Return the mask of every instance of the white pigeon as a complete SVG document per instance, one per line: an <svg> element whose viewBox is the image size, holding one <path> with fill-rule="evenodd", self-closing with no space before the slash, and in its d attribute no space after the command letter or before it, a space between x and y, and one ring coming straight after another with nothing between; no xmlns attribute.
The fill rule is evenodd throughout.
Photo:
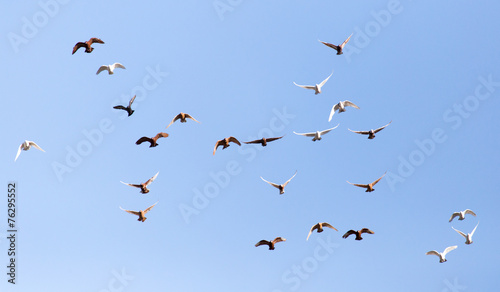
<svg viewBox="0 0 500 292"><path fill-rule="evenodd" d="M477 215L471 210L469 209L465 209L467 210L456 212L454 212L449 220L450 223L454 218L458 216L459 217L458 220L463 220L465 219L465 215L468 214L475 216Z"/></svg>
<svg viewBox="0 0 500 292"><path fill-rule="evenodd" d="M343 101L341 101L333 106L330 113L329 120L330 122L336 110L337 111L338 109L339 113L347 111L345 109L346 106L349 106L359 109L359 107L353 103L347 100Z"/></svg>
<svg viewBox="0 0 500 292"><path fill-rule="evenodd" d="M319 84L313 85L315 86L305 85L300 85L293 82L296 86L301 87L306 89L310 89L315 90L315 93L316 95L321 93L321 89L331 76L332 76L333 72L328 77Z"/></svg>
<svg viewBox="0 0 500 292"><path fill-rule="evenodd" d="M15 158L15 162L19 156L21 152L21 150L27 151L28 150L32 147L31 146L35 147L35 148L44 152L45 152L42 148L38 146L35 142L31 141L25 140L19 147L17 154Z"/></svg>
<svg viewBox="0 0 500 292"><path fill-rule="evenodd" d="M285 193L284 189L287 184L296 176L297 172L297 170L294 175L288 180L284 183L282 184L278 184L270 182L261 177L260 178L265 182L279 189L280 193L280 195Z"/></svg>
<svg viewBox="0 0 500 292"><path fill-rule="evenodd" d="M434 250L432 251L427 252L426 255L435 255L439 257L440 259L440 263L446 262L447 261L445 257L446 254L451 251L457 248L457 246L449 246L451 247L447 247L442 253L440 253Z"/></svg>
<svg viewBox="0 0 500 292"><path fill-rule="evenodd" d="M292 132L298 135L300 135L308 137L313 137L312 141L320 140L322 139L321 136L325 134L338 127L339 125L338 123L338 125L332 128L326 130L313 132L309 133L300 133Z"/></svg>
<svg viewBox="0 0 500 292"><path fill-rule="evenodd" d="M453 229L461 235L466 238L466 240L465 244L467 244L468 245L473 243L472 238L473 235L479 223L478 223L471 233L467 234L465 234L462 232L452 227L452 229Z"/></svg>
<svg viewBox="0 0 500 292"><path fill-rule="evenodd" d="M122 64L118 63L115 63L111 65L104 65L100 66L96 74L97 75L101 72L105 70L107 70L109 75L110 75L114 74L114 70L115 68L119 68L126 69Z"/></svg>

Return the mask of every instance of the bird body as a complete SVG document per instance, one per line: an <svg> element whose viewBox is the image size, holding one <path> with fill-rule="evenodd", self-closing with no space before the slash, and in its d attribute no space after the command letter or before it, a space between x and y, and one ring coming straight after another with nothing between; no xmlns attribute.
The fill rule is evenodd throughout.
<svg viewBox="0 0 500 292"><path fill-rule="evenodd" d="M350 230L345 233L342 237L342 238L346 238L353 234L356 236L355 239L355 240L359 240L358 241L363 239L361 236L362 233L374 234L374 232L367 228L363 228L363 229L357 231L353 230Z"/></svg>
<svg viewBox="0 0 500 292"><path fill-rule="evenodd" d="M468 245L473 243L472 238L473 235L479 223L475 226L475 227L471 233L466 234L452 227L454 230L465 238L466 238L466 240L465 244L467 244Z"/></svg>
<svg viewBox="0 0 500 292"><path fill-rule="evenodd" d="M369 184L358 184L350 183L348 180L347 182L352 185L364 188L366 188L366 191L364 192L371 192L375 190L373 187L374 187L374 185L378 183L386 174L386 171L382 176L373 182Z"/></svg>
<svg viewBox="0 0 500 292"><path fill-rule="evenodd" d="M449 220L450 223L454 218L458 216L459 217L458 220L463 220L465 219L465 215L468 214L475 216L477 215L471 210L469 209L465 209L467 210L456 212L454 212Z"/></svg>
<svg viewBox="0 0 500 292"><path fill-rule="evenodd" d="M445 257L446 254L451 251L457 248L457 246L449 246L451 247L447 247L442 253L440 253L434 250L427 252L426 255L435 255L439 257L440 259L440 263L446 262L448 260Z"/></svg>
<svg viewBox="0 0 500 292"><path fill-rule="evenodd" d="M306 239L306 242L314 230L317 230L317 233L320 233L324 231L323 227L327 227L335 230L338 231L337 229L330 224L326 222L322 222L324 223L318 223L312 226Z"/></svg>
<svg viewBox="0 0 500 292"><path fill-rule="evenodd" d="M39 150L43 152L46 152L34 142L32 141L25 140L19 147L15 158L15 162L17 160L21 152L21 150L27 151L27 150L31 149L32 146Z"/></svg>
<svg viewBox="0 0 500 292"><path fill-rule="evenodd" d="M147 219L145 216L145 214L151 210L158 202L157 200L157 202L146 209L145 210L135 211L123 209L121 206L119 208L122 210L131 214L139 216L140 217L136 220L143 222Z"/></svg>
<svg viewBox="0 0 500 292"><path fill-rule="evenodd" d="M374 130L372 129L368 131L354 131L349 129L349 131L360 134L368 135L368 139L374 139L375 137L375 133L377 133L382 130L390 124L393 122L391 120L391 122L384 126L376 129Z"/></svg>
<svg viewBox="0 0 500 292"><path fill-rule="evenodd" d="M149 142L150 144L149 148L158 146L157 140L162 137L168 137L169 135L169 134L162 132L161 132L156 135L156 136L151 138L147 137L141 137L140 139L136 141L136 145L139 145L144 142Z"/></svg>
<svg viewBox="0 0 500 292"><path fill-rule="evenodd" d="M261 177L262 180L267 183L279 189L280 193L281 194L279 195L284 194L285 191L284 190L285 186L296 176L297 172L297 170L294 175L288 180L284 183L282 184L278 184L270 182L266 180Z"/></svg>
<svg viewBox="0 0 500 292"><path fill-rule="evenodd" d="M313 132L309 133L300 133L292 132L298 135L300 135L308 137L313 137L312 141L314 141L321 140L322 138L321 136L328 133L329 132L334 129L338 127L339 125L338 123L338 125L332 128L326 130Z"/></svg>
<svg viewBox="0 0 500 292"><path fill-rule="evenodd" d="M342 44L338 45L339 46L329 43L320 41L320 42L329 47L336 50L337 51L337 55L342 55L343 53L343 49L344 47L350 39L352 35L352 33Z"/></svg>
<svg viewBox="0 0 500 292"><path fill-rule="evenodd" d="M275 248L275 244L279 242L283 242L287 240L286 239L281 237L276 237L275 239L271 241L263 240L259 241L255 246L256 247L263 245L267 245L269 246L269 250L274 250Z"/></svg>
<svg viewBox="0 0 500 292"><path fill-rule="evenodd" d="M302 88L315 90L315 95L319 94L321 93L321 89L332 75L333 73L333 71L330 75L319 84L315 84L314 86L306 85L300 85L294 82L295 85Z"/></svg>
<svg viewBox="0 0 500 292"><path fill-rule="evenodd" d="M73 55L79 48L84 47L85 49L85 53L91 53L94 49L94 48L90 46L94 43L97 43L104 44L104 43L101 39L97 38L91 38L89 41L85 42L78 42L74 47L72 53Z"/></svg>
<svg viewBox="0 0 500 292"><path fill-rule="evenodd" d="M121 181L121 183L125 184L126 185L134 187L139 188L141 189L141 193L144 194L149 193L150 190L146 187L150 184L155 180L159 173L158 171L154 176L144 183L138 184L132 184L126 183Z"/></svg>
<svg viewBox="0 0 500 292"><path fill-rule="evenodd" d="M174 118L166 128L170 127L174 122L180 119L181 124L182 123L186 123L187 121L186 119L188 118L193 120L194 121L198 123L201 123L198 121L190 115L185 113L181 113L183 112L180 113L174 117Z"/></svg>
<svg viewBox="0 0 500 292"><path fill-rule="evenodd" d="M219 146L223 146L222 150L223 149L225 149L230 146L230 142L236 143L237 145L241 146L241 144L235 137L231 136L230 137L222 139L217 141L213 151L213 155L214 155L216 151Z"/></svg>
<svg viewBox="0 0 500 292"><path fill-rule="evenodd" d="M330 122L336 110L337 112L337 109L339 113L344 112L346 111L345 107L348 106L355 107L353 108L359 109L359 107L353 103L348 100L344 100L346 101L341 101L333 106L330 113L329 120Z"/></svg>
<svg viewBox="0 0 500 292"><path fill-rule="evenodd" d="M114 69L117 68L126 69L122 64L118 63L113 63L115 64L108 65L104 65L100 66L96 74L97 75L103 71L106 70L108 71L108 75L110 75L114 74Z"/></svg>

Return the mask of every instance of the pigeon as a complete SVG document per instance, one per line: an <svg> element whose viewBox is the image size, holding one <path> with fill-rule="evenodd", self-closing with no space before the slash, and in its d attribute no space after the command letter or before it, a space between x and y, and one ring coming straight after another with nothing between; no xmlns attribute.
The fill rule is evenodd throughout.
<svg viewBox="0 0 500 292"><path fill-rule="evenodd" d="M333 72L329 76L319 84L315 84L314 86L306 85L301 85L297 84L294 82L295 85L302 88L315 90L315 95L319 94L321 93L321 89L331 76L332 76Z"/></svg>
<svg viewBox="0 0 500 292"><path fill-rule="evenodd" d="M327 227L335 230L338 231L337 229L330 224L326 222L322 222L324 223L318 223L313 226L312 227L310 230L306 240L306 242L314 230L317 230L317 233L320 233L324 231L323 228L323 227Z"/></svg>
<svg viewBox="0 0 500 292"><path fill-rule="evenodd" d="M468 245L473 243L472 238L473 235L479 223L475 226L475 227L472 232L468 234L464 234L464 233L452 227L455 231L461 235L466 238L466 240L465 244L467 244Z"/></svg>
<svg viewBox="0 0 500 292"><path fill-rule="evenodd" d="M477 215L471 210L469 209L465 209L467 210L456 212L454 212L449 220L450 223L454 218L458 216L459 217L458 220L463 220L465 219L465 215L468 214L475 216Z"/></svg>
<svg viewBox="0 0 500 292"><path fill-rule="evenodd" d="M190 115L185 113L181 113L183 112L180 113L174 117L174 118L166 128L170 127L174 122L180 119L181 121L181 123L187 123L186 118L192 119L194 121L198 123L201 123L198 121Z"/></svg>
<svg viewBox="0 0 500 292"><path fill-rule="evenodd" d="M368 131L354 131L349 129L349 131L356 133L365 135L369 135L368 138L369 139L374 139L375 137L375 133L377 133L382 130L390 124L393 122L391 120L391 122L384 126L376 129L374 130L372 129Z"/></svg>
<svg viewBox="0 0 500 292"><path fill-rule="evenodd" d="M91 38L89 41L85 42L78 42L74 47L72 53L73 55L79 48L84 47L85 49L85 53L90 53L95 49L90 46L94 43L97 43L104 44L104 43L101 39L97 38Z"/></svg>
<svg viewBox="0 0 500 292"><path fill-rule="evenodd" d="M297 170L295 173L289 180L282 184L281 185L270 182L266 180L261 177L262 180L267 183L279 189L280 193L281 194L279 195L284 194L285 191L284 190L285 186L296 176L297 172Z"/></svg>
<svg viewBox="0 0 500 292"><path fill-rule="evenodd" d="M243 143L248 144L260 144L264 147L265 146L267 146L267 142L271 142L282 138L285 136L281 136L281 137L268 138L264 138L247 142L243 142Z"/></svg>
<svg viewBox="0 0 500 292"><path fill-rule="evenodd" d="M103 71L106 70L108 71L108 75L110 75L114 74L114 69L117 68L126 69L122 64L118 63L113 63L115 64L108 65L104 65L100 66L96 74L97 75Z"/></svg>
<svg viewBox="0 0 500 292"><path fill-rule="evenodd" d="M355 240L361 240L363 239L361 236L362 233L374 234L374 232L367 228L363 228L363 229L357 231L353 230L350 230L345 233L342 237L342 238L346 238L353 234L357 235L356 236Z"/></svg>
<svg viewBox="0 0 500 292"><path fill-rule="evenodd" d="M275 239L271 241L263 240L259 241L255 246L256 247L263 245L267 245L269 246L269 250L274 250L275 248L275 244L279 242L283 242L287 240L286 239L281 237L276 237Z"/></svg>
<svg viewBox="0 0 500 292"><path fill-rule="evenodd" d="M338 127L339 125L338 123L338 125L332 128L326 130L313 132L309 133L300 133L292 132L298 135L300 135L308 137L313 137L312 141L320 140L322 139L321 136L325 134Z"/></svg>
<svg viewBox="0 0 500 292"><path fill-rule="evenodd" d="M131 214L139 216L138 221L142 221L143 222L147 219L145 216L145 214L151 210L158 202L157 200L157 202L149 207L143 211L142 210L138 211L134 211L123 209L120 205L120 209Z"/></svg>
<svg viewBox="0 0 500 292"><path fill-rule="evenodd" d="M139 145L144 142L149 142L150 144L149 148L158 146L157 140L162 137L168 137L169 135L169 134L162 132L161 132L156 135L156 136L152 138L146 137L142 137L138 140L136 141L136 145Z"/></svg>
<svg viewBox="0 0 500 292"><path fill-rule="evenodd" d="M35 148L44 152L45 152L42 148L38 146L35 142L26 140L19 146L17 154L15 158L15 162L17 160L21 152L21 150L27 151L28 150L32 147L31 146L35 147Z"/></svg>
<svg viewBox="0 0 500 292"><path fill-rule="evenodd" d="M375 181L369 184L356 184L350 183L348 180L347 182L352 185L364 188L366 188L366 191L364 192L371 192L375 190L373 187L376 184L387 174L385 172L382 176Z"/></svg>
<svg viewBox="0 0 500 292"><path fill-rule="evenodd" d="M352 33L343 43L337 46L330 43L319 41L325 45L331 48L336 50L337 51L337 55L339 55L343 54L343 49L344 47L350 39L352 35Z"/></svg>
<svg viewBox="0 0 500 292"><path fill-rule="evenodd" d="M123 105L119 105L112 107L115 109L119 109L127 111L129 117L130 116L134 113L134 110L131 109L131 106L134 101L136 97L136 95L134 95L134 98L133 96L131 100L130 98L129 105L127 107L121 106Z"/></svg>
<svg viewBox="0 0 500 292"><path fill-rule="evenodd" d="M353 103L347 100L343 101L341 101L333 106L330 113L329 120L330 122L336 110L337 112L337 109L339 113L347 111L345 109L346 106L349 106L359 109L359 107Z"/></svg>
<svg viewBox="0 0 500 292"><path fill-rule="evenodd" d="M445 257L446 254L451 251L457 248L457 246L449 246L451 247L447 247L443 252L444 253L440 253L434 250L427 252L426 255L435 255L439 257L440 259L440 263L446 262L447 261Z"/></svg>
<svg viewBox="0 0 500 292"><path fill-rule="evenodd" d="M155 180L159 173L158 171L158 173L154 175L154 176L144 183L138 184L131 184L120 181L122 183L129 186L139 188L142 190L140 192L143 194L149 193L151 191L146 187L150 184Z"/></svg>
<svg viewBox="0 0 500 292"><path fill-rule="evenodd" d="M213 154L214 155L216 151L219 146L223 146L222 150L230 146L229 143L231 142L235 143L240 146L241 146L241 143L234 137L230 136L230 137L222 139L223 140L218 140L215 145L214 149Z"/></svg>

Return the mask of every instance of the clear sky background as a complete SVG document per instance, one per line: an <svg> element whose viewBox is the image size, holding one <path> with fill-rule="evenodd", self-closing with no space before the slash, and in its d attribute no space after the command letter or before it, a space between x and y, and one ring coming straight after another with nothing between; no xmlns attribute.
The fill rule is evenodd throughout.
<svg viewBox="0 0 500 292"><path fill-rule="evenodd" d="M0 206L0 291L210 291L494 291L500 286L497 211L500 202L497 186L500 170L498 127L500 102L499 3L495 1L267 1L229 0L205 1L42 1L1 3L2 111L1 175L4 186ZM7 182L17 181L17 285L7 284ZM216 141L233 135L241 141L286 135L268 146L232 145L211 155ZM75 44L95 36L106 44L95 44L93 53L70 53ZM171 136L159 140L157 148L134 144L141 136L153 136L162 130ZM346 98L361 108L349 108L328 122L331 106ZM322 130L341 124L317 142L292 133ZM160 171L146 195L119 182L142 183ZM373 229L374 235L365 234L362 241L341 238L347 229ZM36 141L47 153L31 148L13 162L19 145L25 140ZM143 223L119 208L142 210L158 201ZM305 237L313 224L327 221L338 229L312 234L308 242ZM453 244L459 247L447 255L448 262L440 264L438 257L424 255L428 250L442 251ZM121 62L127 70L116 69L115 75L95 74L100 65ZM339 44L354 33L341 57L317 40ZM377 128L391 122L374 140L348 131ZM333 72L320 95L292 84L317 84ZM288 239L271 251L254 243L279 236ZM346 182L370 183L388 171L371 194ZM131 118L111 106L125 103L137 93ZM184 111L201 122L176 123L165 129L174 116ZM297 171L297 175L282 194L259 178L282 184ZM450 227L469 232L480 222L470 246ZM453 212L470 208L478 215L447 222Z"/></svg>

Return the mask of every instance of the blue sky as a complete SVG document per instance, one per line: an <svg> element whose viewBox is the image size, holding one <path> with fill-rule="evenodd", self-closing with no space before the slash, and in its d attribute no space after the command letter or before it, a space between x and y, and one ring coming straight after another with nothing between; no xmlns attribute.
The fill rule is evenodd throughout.
<svg viewBox="0 0 500 292"><path fill-rule="evenodd" d="M1 3L4 24L0 27L4 112L1 118L5 137L0 145L3 183L17 182L16 286L7 282L6 267L0 278L0 291L85 291L142 290L197 291L491 291L500 285L496 270L500 254L493 249L500 238L494 221L500 200L495 191L500 169L497 131L500 88L498 17L499 4L493 1L477 3L442 1L430 3L392 0L348 3L272 1L268 3L240 0L194 1L99 1L43 0L31 3ZM211 155L216 141L232 135L241 141L286 135L268 146L232 145ZM0 205L0 265L7 266L7 194ZM76 42L100 37L106 44L95 44L93 53L70 53ZM135 144L136 139L163 131L170 134L155 148ZM349 100L361 107L337 114L328 122L331 107L342 100ZM142 183L160 171L146 195L119 182ZM374 235L365 234L362 241L341 238L347 229L373 229ZM327 221L340 231L326 230L305 240L312 224ZM429 250L442 251L453 244L459 247L447 255L448 262L440 264L437 257L424 255ZM157 201L144 223L119 208L143 210ZM95 74L100 65L121 62L127 70L116 69L115 75ZM319 141L293 134L327 129L341 124ZM46 153L34 149L23 151L15 163L16 150L25 139L35 141ZM292 84L317 84L333 72L320 95ZM253 244L279 236L288 239L271 251ZM317 40L339 44L353 33L341 57ZM376 128L393 123L372 139L347 131ZM346 182L370 183L388 171L371 194ZM189 113L202 124L191 121L166 126L178 112ZM448 223L451 213L469 208L478 214ZM297 171L283 195L259 178L282 184ZM136 94L132 117L111 107L125 104ZM468 233L480 222L470 246L451 226Z"/></svg>

